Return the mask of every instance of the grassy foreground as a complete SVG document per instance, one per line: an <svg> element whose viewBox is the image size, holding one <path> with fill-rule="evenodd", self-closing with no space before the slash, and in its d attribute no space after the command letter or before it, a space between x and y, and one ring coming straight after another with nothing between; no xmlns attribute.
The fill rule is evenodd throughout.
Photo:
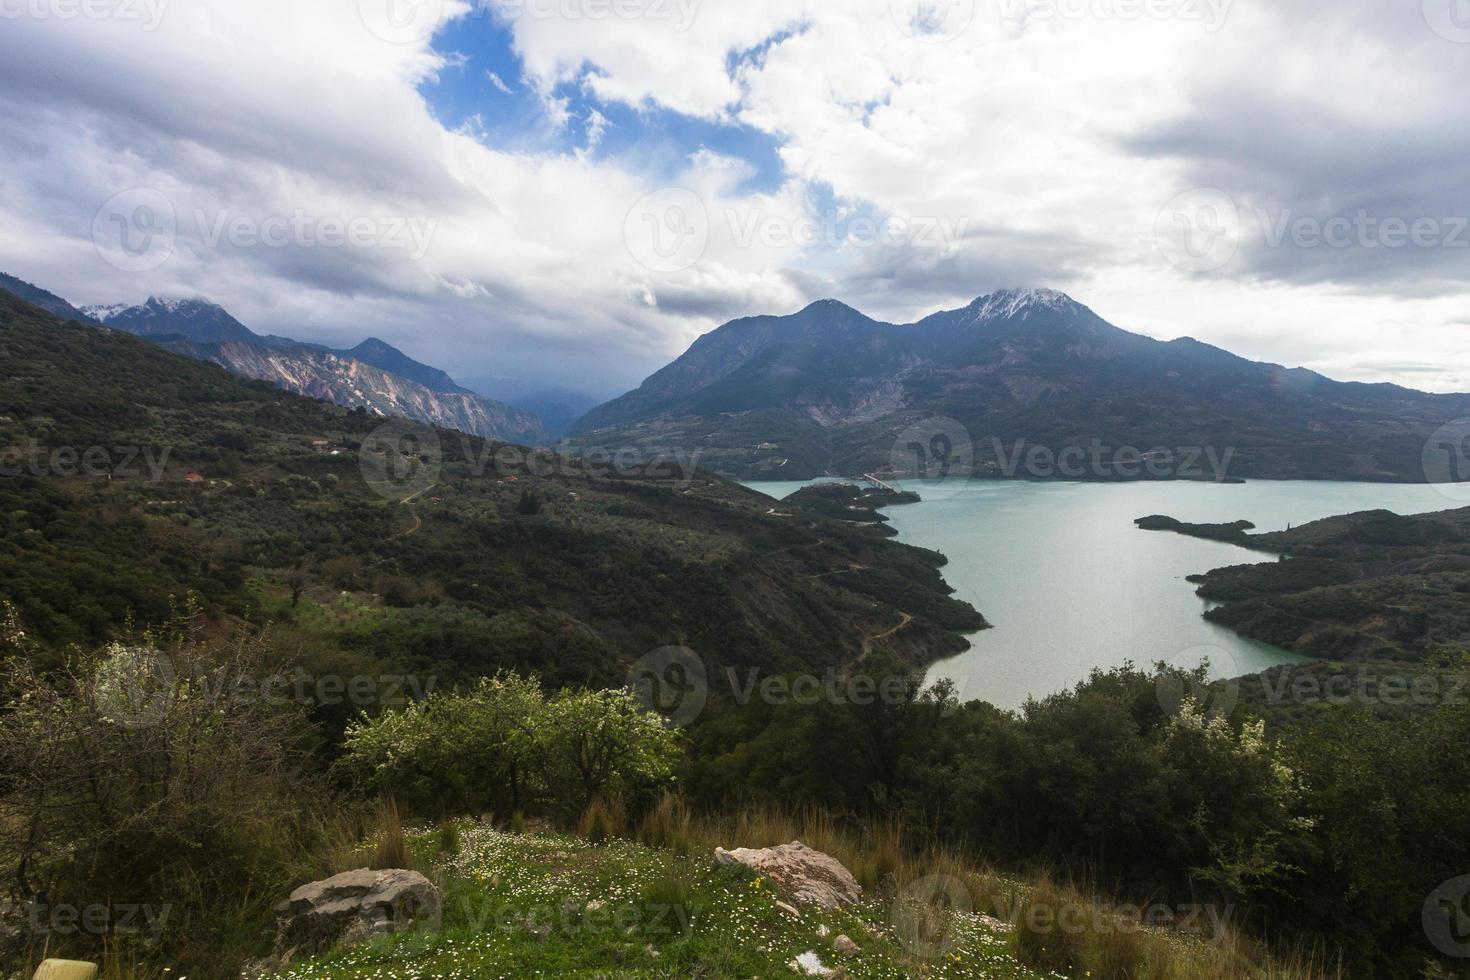
<svg viewBox="0 0 1470 980"><path fill-rule="evenodd" d="M714 868L706 856L687 856L618 839L595 845L576 837L506 833L478 824L456 829L458 855L440 854L429 865L446 896L441 928L414 932L296 964L275 975L279 980L392 978L575 976L602 977L759 977L793 975L792 960L852 978L956 977L1035 978L1054 976L1027 969L1015 960L1007 931L975 914L952 916L950 923L916 935L877 898L832 914L805 910L796 918L777 907L778 897L768 882L737 869ZM449 834L434 832L413 835L414 850L433 849ZM835 951L834 941L845 934L860 949L849 958Z"/></svg>

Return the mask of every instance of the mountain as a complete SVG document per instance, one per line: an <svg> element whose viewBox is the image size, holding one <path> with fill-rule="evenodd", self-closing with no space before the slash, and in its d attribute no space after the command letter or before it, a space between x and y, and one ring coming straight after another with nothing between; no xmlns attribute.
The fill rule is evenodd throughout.
<svg viewBox="0 0 1470 980"><path fill-rule="evenodd" d="M585 393L564 388L551 388L507 399L509 404L537 415L543 422L549 435L555 439L568 434L580 418L600 403L598 399Z"/></svg>
<svg viewBox="0 0 1470 980"><path fill-rule="evenodd" d="M402 417L483 437L539 445L549 438L536 415L477 395L457 385L447 373L417 361L383 341L372 337L351 349L337 350L284 337L258 335L217 305L204 300L149 298L143 305L89 306L83 312L95 321L154 341L177 353L212 362L245 377L269 381L298 394L327 399L349 408L363 407L378 415Z"/></svg>
<svg viewBox="0 0 1470 980"><path fill-rule="evenodd" d="M92 318L60 297L30 283L4 273L0 273L0 288L31 304L65 320L92 321Z"/></svg>
<svg viewBox="0 0 1470 980"><path fill-rule="evenodd" d="M440 452L413 452L413 468L383 465L384 448L371 438L379 419L248 379L121 332L70 324L0 291L0 447L25 447L0 460L28 471L0 481L0 609L12 604L30 636L50 649L100 643L175 620L186 596L214 626L277 624L307 671L377 668L439 679L443 687L505 668L536 672L552 683L620 684L637 658L670 644L688 645L708 660L712 678L721 665L812 671L855 661L876 646L917 664L966 648L960 633L985 625L941 580L942 556L890 540L866 528L791 509L776 516L772 499L686 465L608 476L606 463L569 458L551 467L512 447L439 433Z"/></svg>
<svg viewBox="0 0 1470 980"><path fill-rule="evenodd" d="M100 323L144 337L180 336L196 342L207 343L227 341L253 343L263 339L217 305L200 299L169 299L150 297L145 303L138 305L87 306L81 311Z"/></svg>
<svg viewBox="0 0 1470 980"><path fill-rule="evenodd" d="M247 378L268 381L298 394L325 399L349 408L365 408L379 416L397 416L478 436L525 444L543 444L548 438L537 416L463 390L436 390L343 353L305 344L276 344L237 342L197 343L179 337L156 338L160 345L176 353L211 362Z"/></svg>
<svg viewBox="0 0 1470 980"><path fill-rule="evenodd" d="M369 338L351 349L334 352L341 356L353 359L414 382L434 392L472 394L468 390L458 385L446 372L418 362L385 342L376 338Z"/></svg>
<svg viewBox="0 0 1470 980"><path fill-rule="evenodd" d="M704 464L740 477L807 478L824 473L896 472L915 433L943 432L949 443L968 435L979 475L1111 479L1142 470L1117 466L1129 447L1158 464L1155 476L1356 479L1423 482L1422 448L1428 435L1449 420L1470 415L1470 395L1429 395L1393 385L1337 382L1310 371L1251 361L1190 338L1161 341L1122 330L1062 292L1038 289L1000 291L905 326L881 322L830 299L788 316L760 316L731 321L697 340L685 354L646 380L638 389L589 412L575 427L588 440L637 446L700 445ZM1062 474L1053 463L1070 458L1088 460Z"/></svg>

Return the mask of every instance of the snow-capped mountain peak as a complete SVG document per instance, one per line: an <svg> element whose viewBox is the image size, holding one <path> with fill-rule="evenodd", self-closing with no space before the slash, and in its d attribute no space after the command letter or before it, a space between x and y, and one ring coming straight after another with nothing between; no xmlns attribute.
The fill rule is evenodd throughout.
<svg viewBox="0 0 1470 980"><path fill-rule="evenodd" d="M1044 311L1057 313L1078 311L1084 308L1068 295L1057 290L1048 288L1003 289L976 299L970 308L976 319L1008 319L1024 313Z"/></svg>

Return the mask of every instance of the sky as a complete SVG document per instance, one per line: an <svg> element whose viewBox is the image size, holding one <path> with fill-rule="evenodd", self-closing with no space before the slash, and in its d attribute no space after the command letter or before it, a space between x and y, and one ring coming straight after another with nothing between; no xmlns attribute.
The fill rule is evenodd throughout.
<svg viewBox="0 0 1470 980"><path fill-rule="evenodd" d="M1189 335L1255 359L1437 391L1470 391L1470 8L1468 0L408 0L0 0L0 268L81 304L139 302L151 295L210 298L256 330L347 347L373 334L493 395L561 385L606 397L631 387L723 321L837 298L879 319L905 323L1003 287L1061 288L1120 327L1166 339Z"/></svg>

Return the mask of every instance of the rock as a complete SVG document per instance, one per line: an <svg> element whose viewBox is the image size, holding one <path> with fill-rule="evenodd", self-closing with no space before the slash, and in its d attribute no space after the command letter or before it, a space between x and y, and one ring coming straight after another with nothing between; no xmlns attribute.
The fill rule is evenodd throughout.
<svg viewBox="0 0 1470 980"><path fill-rule="evenodd" d="M826 910L833 910L861 900L862 890L849 871L838 861L797 841L775 847L759 849L740 848L732 851L717 847L714 856L715 864L722 866L744 865L764 875L785 898L796 904L812 906Z"/></svg>
<svg viewBox="0 0 1470 980"><path fill-rule="evenodd" d="M834 971L824 965L815 951L810 950L788 962L788 968L797 973L808 976L832 976Z"/></svg>
<svg viewBox="0 0 1470 980"><path fill-rule="evenodd" d="M399 869L374 871L365 868L346 872L301 886L275 908L279 914L275 950L312 955L339 945L350 945L417 926L437 926L443 904L439 890L419 872Z"/></svg>
<svg viewBox="0 0 1470 980"><path fill-rule="evenodd" d="M777 909L793 919L800 919L801 915L800 911L793 906L783 901L779 901L774 902Z"/></svg>
<svg viewBox="0 0 1470 980"><path fill-rule="evenodd" d="M853 957L857 956L860 950L856 943L846 935L838 935L833 943L834 950L839 954L845 957Z"/></svg>

